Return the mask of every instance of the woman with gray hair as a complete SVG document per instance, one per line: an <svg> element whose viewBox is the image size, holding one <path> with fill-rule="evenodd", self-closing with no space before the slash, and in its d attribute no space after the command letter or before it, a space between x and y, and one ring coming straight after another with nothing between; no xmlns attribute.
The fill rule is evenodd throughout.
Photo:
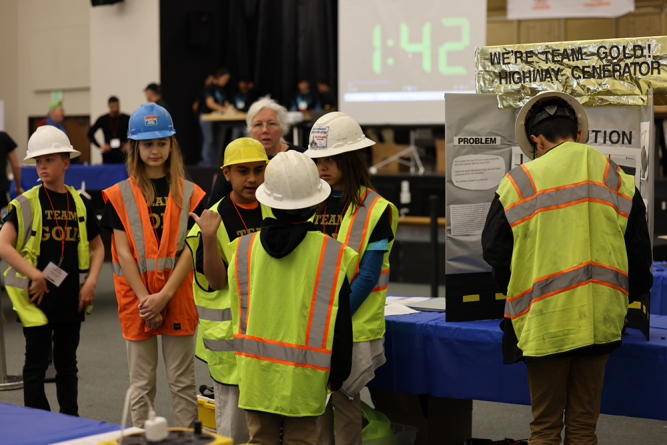
<svg viewBox="0 0 667 445"><path fill-rule="evenodd" d="M246 123L246 131L248 136L262 143L269 159L273 158L276 154L289 150L295 150L302 153L306 151L306 148L294 145L287 142L283 139L283 135L288 133L290 126L287 120L287 112L286 108L279 104L268 95L259 99L251 105L247 114ZM208 207L212 206L225 196L232 192L231 184L225 179L224 175L219 174L213 186L213 189L209 196Z"/></svg>

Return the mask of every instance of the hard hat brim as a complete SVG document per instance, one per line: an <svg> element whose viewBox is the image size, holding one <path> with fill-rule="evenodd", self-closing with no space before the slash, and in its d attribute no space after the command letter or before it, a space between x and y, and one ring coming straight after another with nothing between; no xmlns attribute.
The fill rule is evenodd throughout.
<svg viewBox="0 0 667 445"><path fill-rule="evenodd" d="M221 166L220 169L234 165L250 163L259 162L263 162L267 164L269 163L268 159L262 158L256 157L258 158L253 158L238 160L232 161Z"/></svg>
<svg viewBox="0 0 667 445"><path fill-rule="evenodd" d="M303 153L312 158L321 158L335 156L342 153L354 151L375 145L375 142L371 140L364 136L365 138L358 142L340 147L325 148L319 149L315 149L309 148Z"/></svg>
<svg viewBox="0 0 667 445"><path fill-rule="evenodd" d="M559 98L565 100L573 109L577 118L577 122L578 130L582 131L582 143L586 143L588 138L588 120L586 112L583 106L573 97L567 93L556 91L544 91L531 98L520 110L515 121L515 135L520 148L526 156L533 160L533 148L525 130L525 123L528 113L534 104L540 101L547 100L553 98Z"/></svg>
<svg viewBox="0 0 667 445"><path fill-rule="evenodd" d="M164 138L172 136L176 134L175 130L160 130L162 131L144 132L134 135L128 135L128 139L137 140L147 140Z"/></svg>
<svg viewBox="0 0 667 445"><path fill-rule="evenodd" d="M67 153L70 155L70 159L72 159L80 156L81 152L70 147L71 148L61 148L57 149L49 148L33 152L24 158L23 162L27 164L36 164L35 158L45 155L52 154Z"/></svg>
<svg viewBox="0 0 667 445"><path fill-rule="evenodd" d="M329 196L331 192L331 186L325 181L320 178L320 184L321 186L317 192L305 198L296 200L285 197L276 200L275 194L269 194L266 189L265 184L260 185L256 191L255 194L256 199L262 204L275 209L288 210L302 209L314 206L326 200Z"/></svg>

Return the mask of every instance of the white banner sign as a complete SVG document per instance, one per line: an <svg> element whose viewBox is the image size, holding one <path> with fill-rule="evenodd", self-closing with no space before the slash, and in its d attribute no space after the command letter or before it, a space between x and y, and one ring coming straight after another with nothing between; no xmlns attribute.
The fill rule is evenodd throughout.
<svg viewBox="0 0 667 445"><path fill-rule="evenodd" d="M607 18L619 17L635 10L634 0L507 0L507 19L512 20L535 19L560 18L602 17Z"/></svg>

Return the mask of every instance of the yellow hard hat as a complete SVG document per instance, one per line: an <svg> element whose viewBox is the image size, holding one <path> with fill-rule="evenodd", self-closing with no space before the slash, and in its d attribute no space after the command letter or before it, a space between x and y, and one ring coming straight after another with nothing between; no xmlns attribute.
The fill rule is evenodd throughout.
<svg viewBox="0 0 667 445"><path fill-rule="evenodd" d="M258 141L254 139L246 137L241 137L228 144L225 150L223 167L237 164L263 161L267 163L269 162L264 146Z"/></svg>

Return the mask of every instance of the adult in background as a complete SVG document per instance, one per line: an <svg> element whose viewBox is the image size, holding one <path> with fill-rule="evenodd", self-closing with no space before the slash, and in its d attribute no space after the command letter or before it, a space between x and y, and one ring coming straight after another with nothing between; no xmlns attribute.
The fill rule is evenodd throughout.
<svg viewBox="0 0 667 445"><path fill-rule="evenodd" d="M322 109L332 111L336 110L337 104L337 99L335 95L331 89L329 83L326 79L320 79L317 83L318 96L319 103Z"/></svg>
<svg viewBox="0 0 667 445"><path fill-rule="evenodd" d="M5 207L9 204L8 194L10 186L10 182L7 177L7 171L6 167L8 159L11 166L14 178L16 197L23 193L23 190L21 186L21 171L19 163L14 150L17 146L13 139L4 131L0 131L0 209Z"/></svg>
<svg viewBox="0 0 667 445"><path fill-rule="evenodd" d="M561 443L561 431L566 425L565 444L598 444L595 432L600 409L605 367L609 354L621 345L621 335L629 303L652 288L652 254L643 201L632 176L626 174L611 160L594 148L582 143L582 135L588 135L588 122L585 110L575 99L565 93L549 91L539 94L527 102L517 116L515 130L517 140L522 150L532 161L511 170L502 180L490 207L482 237L483 257L492 268L497 287L507 296L503 324L503 354L505 364L526 360L532 413L530 445L557 445Z"/></svg>
<svg viewBox="0 0 667 445"><path fill-rule="evenodd" d="M192 110L194 115L199 116L199 110L205 108L206 94L207 87L213 83L215 79L215 75L211 73L206 76L204 80L204 87L200 91L197 96L192 106Z"/></svg>
<svg viewBox="0 0 667 445"><path fill-rule="evenodd" d="M315 110L320 108L315 93L309 88L311 87L310 82L306 77L303 77L298 80L297 86L298 90L291 102L291 110L305 112L311 110Z"/></svg>
<svg viewBox="0 0 667 445"><path fill-rule="evenodd" d="M251 82L247 77L241 76L238 80L236 89L233 94L232 101L233 106L240 112L247 113L251 105L256 100L255 92L251 88ZM235 140L245 135L245 129L241 126L234 126L232 130L232 140Z"/></svg>
<svg viewBox="0 0 667 445"><path fill-rule="evenodd" d="M217 152L220 146L220 136L221 126L219 122L202 120L202 114L207 114L213 112L226 113L230 105L227 90L227 85L230 79L230 72L225 68L220 68L216 72L214 81L206 87L205 94L205 102L200 108L199 120L203 138L201 150L201 165L208 166L214 166L217 156Z"/></svg>
<svg viewBox="0 0 667 445"><path fill-rule="evenodd" d="M291 150L295 150L302 153L306 151L306 148L294 145L285 141L282 136L288 133L290 127L287 121L287 109L268 96L265 96L253 103L249 108L246 119L246 129L248 136L261 142L269 159L271 159L279 153ZM209 198L208 205L210 207L229 194L232 190L231 184L227 181L223 175L218 175Z"/></svg>
<svg viewBox="0 0 667 445"><path fill-rule="evenodd" d="M101 149L104 164L117 164L125 162L125 155L127 148L127 134L129 122L129 116L120 112L120 107L118 98L112 95L108 100L109 113L99 117L94 124L88 131L88 137L91 143ZM100 146L95 137L95 133L101 128L104 136L104 144Z"/></svg>
<svg viewBox="0 0 667 445"><path fill-rule="evenodd" d="M49 105L49 111L47 116L40 121L36 126L39 127L46 125L50 125L55 127L59 129L67 135L67 132L64 125L64 120L65 116L64 109L60 101L51 101Z"/></svg>
<svg viewBox="0 0 667 445"><path fill-rule="evenodd" d="M167 103L162 97L162 91L161 86L155 83L150 83L145 89L145 95L148 102L156 103L158 105L164 108L168 111L171 110Z"/></svg>

